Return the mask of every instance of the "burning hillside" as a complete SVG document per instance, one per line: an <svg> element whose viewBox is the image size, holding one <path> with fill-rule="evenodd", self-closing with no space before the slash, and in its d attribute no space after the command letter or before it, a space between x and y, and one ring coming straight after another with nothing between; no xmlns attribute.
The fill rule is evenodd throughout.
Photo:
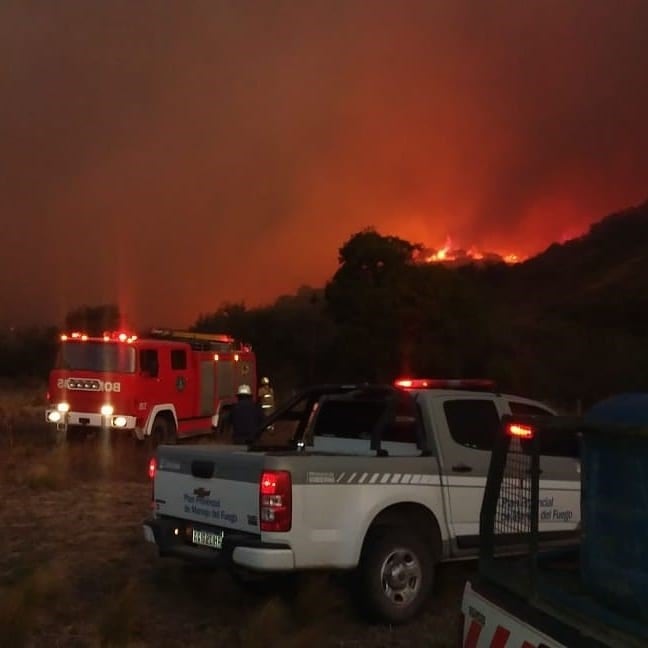
<svg viewBox="0 0 648 648"><path fill-rule="evenodd" d="M421 261L427 263L441 263L449 265L482 264L499 263L514 264L519 263L524 260L524 257L514 253L485 252L474 246L467 248L456 247L453 243L450 237L447 237L444 246L438 249L423 249L420 255Z"/></svg>

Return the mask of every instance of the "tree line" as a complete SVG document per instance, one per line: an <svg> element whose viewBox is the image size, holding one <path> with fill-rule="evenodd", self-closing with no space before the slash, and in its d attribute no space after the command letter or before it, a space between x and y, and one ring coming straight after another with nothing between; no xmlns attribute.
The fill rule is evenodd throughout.
<svg viewBox="0 0 648 648"><path fill-rule="evenodd" d="M269 375L281 397L304 385L325 382L390 382L401 376L493 378L501 390L544 399L562 408L573 410L578 401L584 406L614 392L647 389L646 366L648 352L645 328L636 325L637 319L647 315L641 307L632 317L622 316L637 300L606 288L606 294L583 293L583 287L593 276L586 268L578 281L572 276L557 284L561 268L540 259L514 268L502 263L453 267L422 262L421 245L366 229L351 236L339 249L338 269L322 288L302 287L294 294L280 297L270 306L248 308L244 302L221 304L216 311L200 315L191 328L198 332L227 333L254 346L261 374ZM31 375L45 377L54 359L58 330L52 328L5 332L0 340L0 374L12 378ZM98 332L119 327L120 313L115 305L82 306L68 314L63 328ZM613 293L618 317L602 316ZM584 253L580 248L569 259ZM557 264L570 265L564 258Z"/></svg>

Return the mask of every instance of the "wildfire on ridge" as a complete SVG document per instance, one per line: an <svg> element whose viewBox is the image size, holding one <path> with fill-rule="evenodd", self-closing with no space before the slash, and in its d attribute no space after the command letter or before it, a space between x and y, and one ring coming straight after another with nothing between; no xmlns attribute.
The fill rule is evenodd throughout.
<svg viewBox="0 0 648 648"><path fill-rule="evenodd" d="M427 250L422 255L422 260L427 263L437 263L460 264L477 262L488 263L494 263L503 262L507 264L513 264L520 263L525 258L515 253L506 253L484 252L473 246L467 249L459 248L454 246L450 237L448 236L443 247L436 250Z"/></svg>

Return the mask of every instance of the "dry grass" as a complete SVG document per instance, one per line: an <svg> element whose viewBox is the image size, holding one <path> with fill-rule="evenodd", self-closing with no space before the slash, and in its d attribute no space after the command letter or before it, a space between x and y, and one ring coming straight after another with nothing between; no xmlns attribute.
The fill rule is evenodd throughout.
<svg viewBox="0 0 648 648"><path fill-rule="evenodd" d="M2 384L0 388L0 449L29 444L43 445L48 442L49 434L44 419L46 385L38 383L34 385L22 386Z"/></svg>
<svg viewBox="0 0 648 648"><path fill-rule="evenodd" d="M288 636L291 626L290 612L285 604L277 597L273 597L262 603L261 605L249 619L245 627L241 630L240 639L240 648L264 648L264 646L277 644L280 638Z"/></svg>
<svg viewBox="0 0 648 648"><path fill-rule="evenodd" d="M62 596L66 590L67 582L65 570L58 565L40 565L34 566L15 581L0 590L0 646L26 646L32 628L37 624L39 616L47 613L51 613L52 605L56 598Z"/></svg>
<svg viewBox="0 0 648 648"><path fill-rule="evenodd" d="M34 409L45 406L45 396L47 388L46 384L37 382L29 385L18 385L14 383L6 383L0 384L0 408L9 412L17 412L24 411L28 412Z"/></svg>
<svg viewBox="0 0 648 648"><path fill-rule="evenodd" d="M62 448L57 448L45 453L29 465L28 469L24 473L24 484L29 488L36 491L49 490L57 490L65 487L69 485L69 458Z"/></svg>
<svg viewBox="0 0 648 648"><path fill-rule="evenodd" d="M32 445L12 445L4 450L0 466L4 473L4 482L24 487L33 491L58 490L69 486L70 478L69 453L63 448L39 448Z"/></svg>
<svg viewBox="0 0 648 648"><path fill-rule="evenodd" d="M275 594L261 600L239 635L241 648L264 648L269 645L290 648L315 648L330 645L332 627L344 623L344 616L349 614L345 607L345 602L348 606L348 593L334 583L327 574L311 574L302 576L286 586L282 594Z"/></svg>
<svg viewBox="0 0 648 648"><path fill-rule="evenodd" d="M99 624L99 632L102 646L118 646L133 645L136 639L136 634L139 628L138 623L140 618L146 614L141 589L141 584L130 579L121 589L108 597L107 604L101 613Z"/></svg>

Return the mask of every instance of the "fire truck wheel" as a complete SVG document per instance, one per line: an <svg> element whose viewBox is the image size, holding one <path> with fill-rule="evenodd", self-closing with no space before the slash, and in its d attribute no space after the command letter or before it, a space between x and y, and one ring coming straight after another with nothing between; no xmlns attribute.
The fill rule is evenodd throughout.
<svg viewBox="0 0 648 648"><path fill-rule="evenodd" d="M230 414L231 412L229 408L225 408L221 413L218 425L215 431L217 437L223 437L229 429L230 425Z"/></svg>
<svg viewBox="0 0 648 648"><path fill-rule="evenodd" d="M159 414L154 420L151 430L151 440L154 447L161 444L166 444L168 445L175 444L177 440L175 426L169 419Z"/></svg>

